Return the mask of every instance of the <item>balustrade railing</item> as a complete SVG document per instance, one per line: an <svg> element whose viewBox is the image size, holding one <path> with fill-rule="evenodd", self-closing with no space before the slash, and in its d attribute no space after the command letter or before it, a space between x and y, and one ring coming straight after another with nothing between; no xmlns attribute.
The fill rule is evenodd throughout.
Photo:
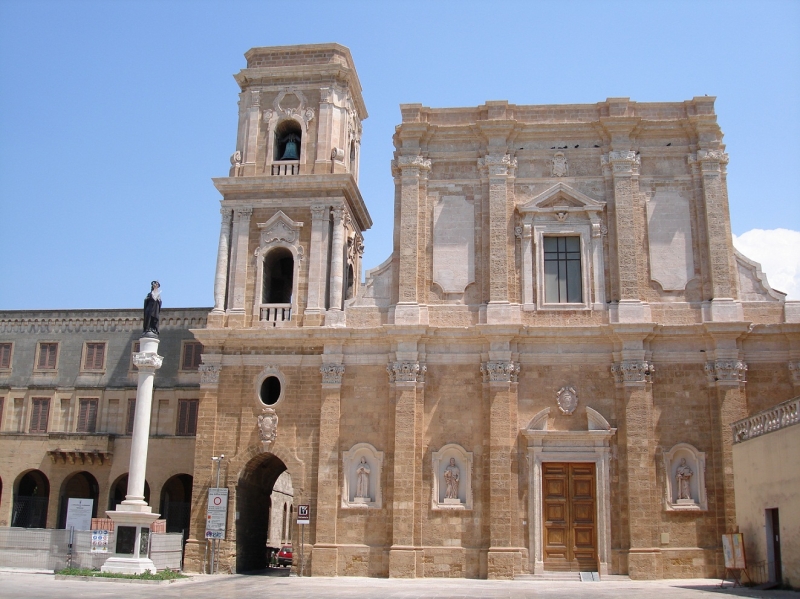
<svg viewBox="0 0 800 599"><path fill-rule="evenodd" d="M288 303L286 304L261 304L260 311L260 321L265 322L276 323L287 322L291 320L292 305Z"/></svg>
<svg viewBox="0 0 800 599"><path fill-rule="evenodd" d="M800 397L783 402L772 408L765 410L747 418L737 421L731 425L733 433L733 442L738 443L800 423Z"/></svg>
<svg viewBox="0 0 800 599"><path fill-rule="evenodd" d="M271 165L271 175L275 176L288 175L296 175L300 174L300 164L297 162L276 162Z"/></svg>

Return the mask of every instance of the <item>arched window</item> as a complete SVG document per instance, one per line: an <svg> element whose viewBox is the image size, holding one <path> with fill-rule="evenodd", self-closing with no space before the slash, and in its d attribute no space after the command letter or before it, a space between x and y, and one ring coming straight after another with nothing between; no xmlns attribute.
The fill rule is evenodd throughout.
<svg viewBox="0 0 800 599"><path fill-rule="evenodd" d="M347 267L346 291L345 295L345 299L352 299L354 296L354 283L355 285L354 277L354 272L352 262Z"/></svg>
<svg viewBox="0 0 800 599"><path fill-rule="evenodd" d="M269 304L290 304L292 300L294 265L294 259L292 253L289 249L280 247L272 250L265 256L263 267L263 279L262 302Z"/></svg>
<svg viewBox="0 0 800 599"><path fill-rule="evenodd" d="M282 122L275 128L275 134L274 159L279 161L290 160L299 160L302 140L302 130L300 124L290 118Z"/></svg>

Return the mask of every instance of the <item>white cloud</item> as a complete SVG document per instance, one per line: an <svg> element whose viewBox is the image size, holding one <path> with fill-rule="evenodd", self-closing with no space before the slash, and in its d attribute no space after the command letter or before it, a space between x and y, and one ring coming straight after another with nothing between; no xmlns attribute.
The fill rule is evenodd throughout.
<svg viewBox="0 0 800 599"><path fill-rule="evenodd" d="M787 293L787 300L800 300L800 231L779 228L770 230L754 229L747 231L739 236L733 235L733 242L737 250L752 260L760 263L770 285L774 289Z"/></svg>

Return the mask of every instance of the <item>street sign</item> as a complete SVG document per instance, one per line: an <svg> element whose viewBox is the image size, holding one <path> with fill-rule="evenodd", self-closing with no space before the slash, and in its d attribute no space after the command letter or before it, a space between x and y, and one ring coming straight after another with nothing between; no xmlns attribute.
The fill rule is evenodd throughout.
<svg viewBox="0 0 800 599"><path fill-rule="evenodd" d="M306 504L298 505L297 520L297 524L301 525L310 524L310 506Z"/></svg>
<svg viewBox="0 0 800 599"><path fill-rule="evenodd" d="M92 536L90 553L108 553L109 537L109 530L94 530L91 532Z"/></svg>
<svg viewBox="0 0 800 599"><path fill-rule="evenodd" d="M228 488L209 488L208 498L205 539L225 539L225 534L227 517L228 495Z"/></svg>

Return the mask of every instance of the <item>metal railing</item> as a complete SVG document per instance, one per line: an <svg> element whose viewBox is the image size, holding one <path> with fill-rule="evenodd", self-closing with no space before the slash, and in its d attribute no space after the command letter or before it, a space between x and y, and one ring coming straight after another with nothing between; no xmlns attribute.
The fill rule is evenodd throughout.
<svg viewBox="0 0 800 599"><path fill-rule="evenodd" d="M264 322L278 323L281 322L287 322L291 320L292 306L290 302L286 304L261 304L260 311L260 320Z"/></svg>
<svg viewBox="0 0 800 599"><path fill-rule="evenodd" d="M271 165L271 175L275 176L290 175L296 175L300 174L300 164L297 162L276 162Z"/></svg>
<svg viewBox="0 0 800 599"><path fill-rule="evenodd" d="M774 407L760 412L750 417L732 423L733 440L734 444L741 442L800 423L800 397L780 403Z"/></svg>

